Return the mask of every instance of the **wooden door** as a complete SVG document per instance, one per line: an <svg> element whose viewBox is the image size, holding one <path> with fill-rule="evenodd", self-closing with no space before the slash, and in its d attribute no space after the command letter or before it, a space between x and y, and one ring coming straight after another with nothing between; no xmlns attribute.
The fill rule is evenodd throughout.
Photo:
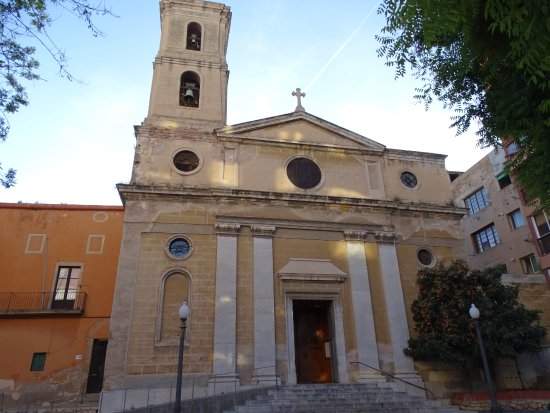
<svg viewBox="0 0 550 413"><path fill-rule="evenodd" d="M294 323L295 351L295 356L297 380L298 383L329 383L333 382L332 366L332 341L330 323L330 301L295 300L293 305Z"/></svg>

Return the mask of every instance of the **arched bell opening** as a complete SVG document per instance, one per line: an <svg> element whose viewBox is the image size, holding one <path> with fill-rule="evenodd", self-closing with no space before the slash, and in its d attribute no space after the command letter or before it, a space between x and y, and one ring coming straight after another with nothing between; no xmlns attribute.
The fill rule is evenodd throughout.
<svg viewBox="0 0 550 413"><path fill-rule="evenodd" d="M182 74L181 78L180 87L180 106L193 107L198 108L200 100L200 78L198 74L191 71L187 71Z"/></svg>

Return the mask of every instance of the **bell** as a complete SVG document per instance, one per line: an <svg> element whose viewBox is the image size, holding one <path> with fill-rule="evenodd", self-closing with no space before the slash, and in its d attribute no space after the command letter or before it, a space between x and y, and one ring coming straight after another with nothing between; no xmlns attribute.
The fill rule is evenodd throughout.
<svg viewBox="0 0 550 413"><path fill-rule="evenodd" d="M198 36L196 34L192 34L191 37L191 42L192 44L196 44L198 39Z"/></svg>
<svg viewBox="0 0 550 413"><path fill-rule="evenodd" d="M194 94L192 89L190 88L186 88L184 96L185 99L194 99Z"/></svg>

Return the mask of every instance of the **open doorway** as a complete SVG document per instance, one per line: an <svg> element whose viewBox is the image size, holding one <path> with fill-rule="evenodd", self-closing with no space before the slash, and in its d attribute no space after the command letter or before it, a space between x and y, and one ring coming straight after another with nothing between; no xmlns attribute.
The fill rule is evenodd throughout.
<svg viewBox="0 0 550 413"><path fill-rule="evenodd" d="M331 301L325 300L293 300L293 312L294 330L296 375L297 383L329 383L334 382L334 358Z"/></svg>

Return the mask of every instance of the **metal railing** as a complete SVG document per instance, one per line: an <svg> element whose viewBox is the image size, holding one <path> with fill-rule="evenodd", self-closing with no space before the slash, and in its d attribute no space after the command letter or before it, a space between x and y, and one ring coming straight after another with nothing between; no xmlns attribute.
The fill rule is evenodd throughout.
<svg viewBox="0 0 550 413"><path fill-rule="evenodd" d="M18 315L41 314L81 314L84 310L86 299L86 293L75 290L68 290L61 292L0 292L0 315Z"/></svg>
<svg viewBox="0 0 550 413"><path fill-rule="evenodd" d="M184 377L182 411L189 413L220 413L231 410L261 395L265 394L272 389L277 389L280 384L280 377L276 374L257 374L263 370L272 369L275 373L275 366L262 366L251 371L253 380L250 384L241 385L239 376L234 371L199 377ZM100 411L119 413L129 412L138 413L163 413L172 412L175 400L175 385L170 385L165 387L151 388L114 390L112 395L101 394L99 404Z"/></svg>
<svg viewBox="0 0 550 413"><path fill-rule="evenodd" d="M420 390L422 390L433 399L437 398L434 393L425 387L411 382L404 379L396 376L386 371L369 365L362 362L350 362L350 364L354 364L362 366L377 372L388 379L392 380L396 380L403 383Z"/></svg>

